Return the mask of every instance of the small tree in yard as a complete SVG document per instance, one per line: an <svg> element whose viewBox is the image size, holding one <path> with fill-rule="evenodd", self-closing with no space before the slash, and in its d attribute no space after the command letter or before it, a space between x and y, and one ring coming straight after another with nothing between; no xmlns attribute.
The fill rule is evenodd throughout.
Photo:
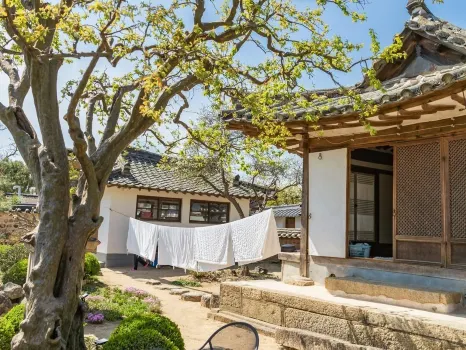
<svg viewBox="0 0 466 350"><path fill-rule="evenodd" d="M261 139L250 139L240 132L227 130L220 114L204 109L194 125L185 125L188 132L183 134L176 130L172 133L172 139L169 143L157 134L156 139L165 146L167 155L174 155L165 159L161 166L175 171L181 176L187 179L203 181L220 195L228 199L233 205L241 218L246 216L232 192L233 187L240 187L250 194L254 211L262 211L270 200L275 199L281 192L300 185L302 175L301 162L292 156L284 156L282 151L269 147L269 143Z"/></svg>
<svg viewBox="0 0 466 350"><path fill-rule="evenodd" d="M137 138L150 132L160 133L161 123L180 123L183 110L188 107L187 91L203 91L218 107L226 101L233 107L236 102L250 110L252 119L265 142L283 144L287 132L281 124L272 122L270 110L277 101L295 101L301 90L299 83L302 77L321 70L333 78L333 71L348 72L353 66L349 55L362 46L345 41L339 36L330 37L321 16L327 6L335 5L345 15L359 21L366 18L348 8L355 0L318 0L314 9L299 11L289 1L273 0L190 1L131 2L123 0L65 0L49 2L38 0L3 0L0 9L0 67L9 80L8 94L0 105L0 121L8 128L21 155L30 170L33 182L39 193L40 224L30 242L35 246L35 257L25 288L27 303L25 318L12 342L12 349L84 349L83 328L83 311L79 302L86 242L102 223L99 208L109 175L120 153ZM64 115L60 114L58 81L70 75L68 63L78 59L85 60L86 66L78 80L69 80L63 92ZM71 138L80 173L75 193L69 197L70 185L68 155L65 145L65 132ZM374 36L373 55L389 60L402 54L396 53L400 40L390 50L380 53ZM362 118L374 112L374 108L365 104L346 90L355 108L362 111ZM241 61L239 54L245 50L263 54L254 64ZM33 97L35 115L26 115L23 109L24 99L30 91ZM103 128L98 144L92 128L94 117L102 122ZM311 97L299 100L300 107L306 108L315 104L317 97ZM31 118L37 118L39 130L34 129ZM65 119L68 130L62 130L60 119ZM106 67L100 73L95 70L98 63ZM318 116L308 115L308 120L316 120Z"/></svg>

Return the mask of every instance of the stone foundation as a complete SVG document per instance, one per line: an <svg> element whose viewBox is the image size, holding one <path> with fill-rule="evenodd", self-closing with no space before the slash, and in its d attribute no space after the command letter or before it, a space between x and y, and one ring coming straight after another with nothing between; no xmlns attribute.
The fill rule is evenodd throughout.
<svg viewBox="0 0 466 350"><path fill-rule="evenodd" d="M372 308L340 304L301 295L252 286L239 282L221 283L220 312L227 311L284 328L277 340L281 345L296 349L313 349L312 344L320 343L322 349L368 349L372 347L380 349L397 350L458 350L466 348L466 322L462 322L459 327L454 327L445 322L437 323L429 320L401 315L397 313L385 312ZM277 283L281 288L285 288L283 284ZM303 331L293 333L293 329ZM300 343L300 347L290 345ZM300 287L312 289L316 287Z"/></svg>

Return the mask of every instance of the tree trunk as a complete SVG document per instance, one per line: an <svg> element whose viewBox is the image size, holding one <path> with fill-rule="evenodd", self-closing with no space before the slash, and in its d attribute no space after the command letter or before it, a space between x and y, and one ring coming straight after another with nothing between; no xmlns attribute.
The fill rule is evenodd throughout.
<svg viewBox="0 0 466 350"><path fill-rule="evenodd" d="M241 220L245 218L245 215L241 207L235 197L233 197L228 194L226 194L227 199L231 202L238 213Z"/></svg>
<svg viewBox="0 0 466 350"><path fill-rule="evenodd" d="M27 303L25 319L21 324L19 333L12 340L12 350L84 349L82 322L84 315L82 308L78 306L83 274L83 262L87 240L100 224L100 219L96 219L95 203L99 201L86 194L82 202L70 213L68 157L60 125L56 85L60 62L54 61L39 62L34 60L31 64L31 85L44 145L39 148L39 158L42 184L39 196L39 214L40 221L35 241L34 259L29 277L24 287ZM87 203L94 203L91 209Z"/></svg>

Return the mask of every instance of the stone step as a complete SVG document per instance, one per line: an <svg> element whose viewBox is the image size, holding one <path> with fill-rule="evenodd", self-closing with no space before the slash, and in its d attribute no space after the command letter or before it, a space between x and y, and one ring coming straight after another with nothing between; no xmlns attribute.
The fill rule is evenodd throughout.
<svg viewBox="0 0 466 350"><path fill-rule="evenodd" d="M208 313L208 318L224 323L239 322L245 322L255 327L259 334L274 338L278 344L289 349L306 350L381 350L380 348L358 345L322 334L306 331L299 329L286 328L277 326L251 318L224 311L217 311Z"/></svg>
<svg viewBox="0 0 466 350"><path fill-rule="evenodd" d="M362 346L393 350L436 350L440 349L457 350L466 350L466 315L440 315L429 312L397 307L391 307L381 304L369 303L331 296L325 288L320 286L308 287L289 286L281 282L257 281L221 283L220 311L223 316L226 312L261 321L272 326L305 331L337 339L343 343L356 344Z"/></svg>
<svg viewBox="0 0 466 350"><path fill-rule="evenodd" d="M378 281L365 280L360 278L352 277L328 277L325 281L325 288L332 294L336 296L347 297L355 299L377 302L394 305L424 310L432 312L448 313L452 313L462 306L462 294L454 292L435 290L383 283Z"/></svg>
<svg viewBox="0 0 466 350"><path fill-rule="evenodd" d="M297 329L278 327L275 338L278 344L284 347L299 350L373 350L381 350L383 349L369 346L359 345L355 344L325 335L308 331Z"/></svg>
<svg viewBox="0 0 466 350"><path fill-rule="evenodd" d="M279 327L274 325L251 318L225 311L220 311L212 311L208 313L208 318L221 322L225 323L240 322L245 322L250 324L255 327L259 334L274 338L277 330Z"/></svg>

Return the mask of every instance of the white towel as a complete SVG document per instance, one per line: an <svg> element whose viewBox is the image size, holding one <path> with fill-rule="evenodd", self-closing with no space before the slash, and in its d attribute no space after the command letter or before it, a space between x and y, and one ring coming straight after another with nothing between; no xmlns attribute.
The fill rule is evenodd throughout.
<svg viewBox="0 0 466 350"><path fill-rule="evenodd" d="M156 250L158 237L156 225L146 222L130 218L129 221L129 225L127 241L127 252L130 253L135 254L150 260L151 261L155 261Z"/></svg>
<svg viewBox="0 0 466 350"><path fill-rule="evenodd" d="M228 252L230 248L231 240L231 228L230 224L222 224L218 225L203 227L196 227L194 232L195 242L195 258L197 262L202 263L222 265L228 265Z"/></svg>
<svg viewBox="0 0 466 350"><path fill-rule="evenodd" d="M276 255L280 252L280 246L275 219L271 209L263 212L231 223L232 237L234 256L234 260L241 265L259 261L270 257Z"/></svg>
<svg viewBox="0 0 466 350"><path fill-rule="evenodd" d="M226 233L227 242L222 244L222 251L218 253L218 258L214 258L211 260L219 260L216 262L210 262L204 259L207 255L202 254L198 255L205 260L197 262L197 272L208 272L221 270L234 265L235 261L233 254L233 244L231 240L231 231L229 227ZM212 241L216 242L219 239L215 237L212 237ZM196 252L199 250L199 247L195 246ZM206 247L209 248L209 246Z"/></svg>
<svg viewBox="0 0 466 350"><path fill-rule="evenodd" d="M170 227L157 225L157 229L159 237L158 254L158 265L168 265L185 269L196 270L197 264L194 258L194 228Z"/></svg>

